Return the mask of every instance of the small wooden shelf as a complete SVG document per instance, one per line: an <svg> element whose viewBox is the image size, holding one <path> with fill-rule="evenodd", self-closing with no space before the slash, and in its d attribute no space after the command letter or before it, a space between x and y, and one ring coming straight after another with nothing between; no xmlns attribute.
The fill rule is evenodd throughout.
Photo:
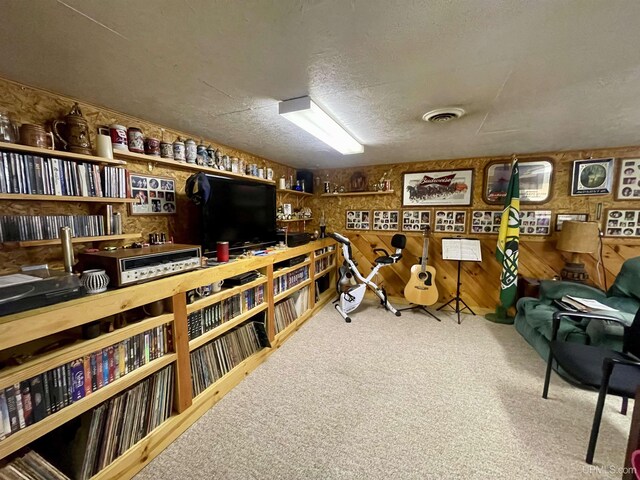
<svg viewBox="0 0 640 480"><path fill-rule="evenodd" d="M167 166L177 169L196 171L200 171L225 177L239 179L268 184L275 184L275 181L261 178L253 176L240 174L205 166L178 161L170 159L166 159L158 156L154 156L121 150L114 149L114 156L123 159L130 161L145 161Z"/></svg>
<svg viewBox="0 0 640 480"><path fill-rule="evenodd" d="M275 221L284 223L291 222L304 222L311 221L314 219L310 218L304 218L300 219L285 219L287 220L278 219Z"/></svg>
<svg viewBox="0 0 640 480"><path fill-rule="evenodd" d="M82 237L75 237L71 239L72 243L84 243L105 241L118 240L123 240L141 238L141 234L136 234L108 235L104 236ZM14 243L21 247L31 247L53 245L59 245L61 241L60 239L53 239L51 240L36 240L30 241L8 242L4 244L10 244Z"/></svg>
<svg viewBox="0 0 640 480"><path fill-rule="evenodd" d="M379 195L386 195L393 194L396 192L393 190L386 191L382 191L360 192L355 192L333 193L325 193L321 194L321 197L331 197L352 196L356 196Z"/></svg>
<svg viewBox="0 0 640 480"><path fill-rule="evenodd" d="M251 317L267 309L268 307L268 302L264 302L233 318L193 339L189 343L189 350L192 351L206 344L240 324Z"/></svg>
<svg viewBox="0 0 640 480"><path fill-rule="evenodd" d="M310 264L311 263L311 259L306 257L305 261L302 262L293 266L280 269L273 272L273 278L274 280L290 272Z"/></svg>
<svg viewBox="0 0 640 480"><path fill-rule="evenodd" d="M188 314L206 307L220 302L228 298L263 284L267 283L267 276L261 276L253 281L242 285L233 287L228 289L224 289L218 292L187 305L187 314Z"/></svg>
<svg viewBox="0 0 640 480"><path fill-rule="evenodd" d="M292 294L293 293L311 284L311 279L308 279L274 296L274 303L276 303Z"/></svg>
<svg viewBox="0 0 640 480"><path fill-rule="evenodd" d="M318 260L336 253L335 250L333 251L329 251L322 254L316 255L314 257L315 260Z"/></svg>
<svg viewBox="0 0 640 480"><path fill-rule="evenodd" d="M276 193L285 195L287 194L291 194L299 196L313 196L313 194L311 193L293 190L287 189L278 189Z"/></svg>
<svg viewBox="0 0 640 480"><path fill-rule="evenodd" d="M75 196L61 196L51 195L29 194L18 194L0 193L0 200L21 201L49 201L72 202L95 203L101 203L105 204L114 203L136 203L139 199L131 198L99 197Z"/></svg>
<svg viewBox="0 0 640 480"><path fill-rule="evenodd" d="M335 269L335 263L334 263L322 271L315 273L314 279L318 279L318 278Z"/></svg>
<svg viewBox="0 0 640 480"><path fill-rule="evenodd" d="M151 317L90 340L81 340L62 348L38 357L22 365L3 369L0 373L0 391L9 386L36 376L41 373L65 364L89 354L96 352L108 346L113 345L138 334L173 321L173 313L168 313L155 317Z"/></svg>
<svg viewBox="0 0 640 480"><path fill-rule="evenodd" d="M141 367L96 391L76 402L52 414L40 421L24 429L18 431L0 442L0 458L3 458L81 414L91 409L115 395L123 391L152 374L168 365L176 360L176 353L169 353Z"/></svg>
<svg viewBox="0 0 640 480"><path fill-rule="evenodd" d="M42 148L4 142L0 142L0 150L6 150L24 153L36 154L41 156L83 161L94 163L114 165L126 165L126 161L111 159L95 156L63 151L53 150Z"/></svg>

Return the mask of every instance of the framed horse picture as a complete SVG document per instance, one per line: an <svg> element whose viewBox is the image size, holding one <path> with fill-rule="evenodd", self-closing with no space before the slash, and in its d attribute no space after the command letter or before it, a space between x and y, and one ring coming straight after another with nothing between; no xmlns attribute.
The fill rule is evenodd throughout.
<svg viewBox="0 0 640 480"><path fill-rule="evenodd" d="M405 173L403 177L403 207L438 206L451 206L470 205L472 200L473 169L456 169L458 170L417 172Z"/></svg>

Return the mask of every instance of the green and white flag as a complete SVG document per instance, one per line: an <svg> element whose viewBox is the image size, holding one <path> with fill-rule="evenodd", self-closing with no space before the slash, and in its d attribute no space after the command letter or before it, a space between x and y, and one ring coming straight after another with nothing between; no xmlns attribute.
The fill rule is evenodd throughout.
<svg viewBox="0 0 640 480"><path fill-rule="evenodd" d="M512 165L511 175L505 200L505 206L502 214L497 246L496 253L496 257L502 265L500 300L501 305L505 309L509 308L515 302L517 287L518 259L519 243L520 219L519 174L518 161L515 159Z"/></svg>

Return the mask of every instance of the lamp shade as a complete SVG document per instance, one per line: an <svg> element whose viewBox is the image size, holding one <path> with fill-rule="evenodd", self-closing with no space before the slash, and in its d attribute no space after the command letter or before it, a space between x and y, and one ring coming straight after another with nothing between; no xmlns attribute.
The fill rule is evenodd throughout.
<svg viewBox="0 0 640 480"><path fill-rule="evenodd" d="M599 232L598 223L594 222L566 221L562 223L562 229L556 246L558 250L575 253L591 253L597 250L599 238Z"/></svg>

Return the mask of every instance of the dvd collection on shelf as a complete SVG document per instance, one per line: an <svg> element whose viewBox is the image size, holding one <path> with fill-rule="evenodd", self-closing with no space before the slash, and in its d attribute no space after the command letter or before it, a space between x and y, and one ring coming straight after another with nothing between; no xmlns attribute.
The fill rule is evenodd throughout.
<svg viewBox="0 0 640 480"><path fill-rule="evenodd" d="M304 287L282 301L275 305L274 311L275 329L276 333L279 333L292 323L309 308L309 287Z"/></svg>
<svg viewBox="0 0 640 480"><path fill-rule="evenodd" d="M204 346L190 353L193 394L194 398L244 360L260 350L264 347L266 334L262 323L257 321L249 321L249 322L204 345Z"/></svg>
<svg viewBox="0 0 640 480"><path fill-rule="evenodd" d="M278 294L301 283L309 278L309 270L308 266L303 266L274 279L273 282L274 291L274 295Z"/></svg>
<svg viewBox="0 0 640 480"><path fill-rule="evenodd" d="M85 397L133 371L173 350L171 324L166 324L141 333L114 344L11 386L0 392L0 440L35 423Z"/></svg>
<svg viewBox="0 0 640 480"><path fill-rule="evenodd" d="M264 301L264 285L260 285L223 300L217 303L194 312L188 315L188 332L189 340L196 338L222 324L263 303Z"/></svg>
<svg viewBox="0 0 640 480"><path fill-rule="evenodd" d="M327 256L316 260L315 265L315 270L316 274L326 269L333 263L333 259L332 256Z"/></svg>
<svg viewBox="0 0 640 480"><path fill-rule="evenodd" d="M127 179L128 173L126 168L106 166L101 170L97 164L64 160L57 158L3 151L0 154L0 193L52 195L64 196L110 197L127 198Z"/></svg>
<svg viewBox="0 0 640 480"><path fill-rule="evenodd" d="M105 219L103 215L12 215L8 216L0 216L0 242L44 240L60 239L60 227L70 227L72 237L105 236L105 230L104 225Z"/></svg>
<svg viewBox="0 0 640 480"><path fill-rule="evenodd" d="M0 468L0 479L40 480L44 479L49 480L69 480L69 478L57 469L36 452L28 449L24 449L5 465Z"/></svg>
<svg viewBox="0 0 640 480"><path fill-rule="evenodd" d="M78 480L87 480L106 467L169 418L173 409L174 372L173 363L126 390L115 396L70 422L44 436L35 443L34 449L68 476Z"/></svg>

